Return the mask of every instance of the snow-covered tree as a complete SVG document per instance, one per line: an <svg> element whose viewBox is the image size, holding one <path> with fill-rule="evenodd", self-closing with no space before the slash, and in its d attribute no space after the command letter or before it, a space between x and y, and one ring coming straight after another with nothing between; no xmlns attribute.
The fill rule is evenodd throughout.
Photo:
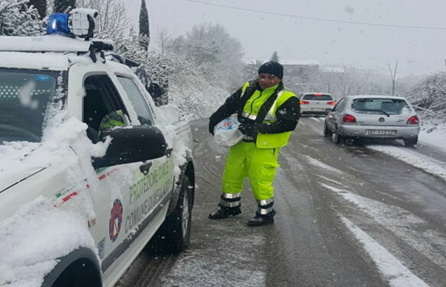
<svg viewBox="0 0 446 287"><path fill-rule="evenodd" d="M441 115L445 118L446 114L446 73L442 72L430 76L426 78L414 86L412 90L408 94L407 98L412 102L412 104L425 111L430 112L434 114Z"/></svg>
<svg viewBox="0 0 446 287"><path fill-rule="evenodd" d="M38 35L42 34L43 29L42 22L40 19L38 11L26 1L18 0L0 0L0 35L11 36L21 36Z"/></svg>
<svg viewBox="0 0 446 287"><path fill-rule="evenodd" d="M167 28L163 27L164 28L157 28L158 32L156 36L155 42L158 46L161 52L161 54L164 54L166 52L166 48L171 38L171 37Z"/></svg>
<svg viewBox="0 0 446 287"><path fill-rule="evenodd" d="M270 60L275 62L279 62L279 57L277 52L275 51L274 51L270 59Z"/></svg>
<svg viewBox="0 0 446 287"><path fill-rule="evenodd" d="M252 61L246 65L245 64L244 71L244 77L246 81L248 81L256 79L258 75L258 71L260 67L264 62L265 61L259 60L254 60L256 61Z"/></svg>
<svg viewBox="0 0 446 287"><path fill-rule="evenodd" d="M140 41L140 45L146 49L147 50L149 46L150 38L149 23L149 19L148 12L146 4L146 0L141 0L141 5L139 17L139 35L141 35Z"/></svg>
<svg viewBox="0 0 446 287"><path fill-rule="evenodd" d="M243 52L242 46L238 40L232 37L225 31L224 27L218 24L210 24L204 23L193 27L191 31L187 33L185 37L179 37L170 41L166 50L175 54L187 61L193 62L197 67L209 81L219 83L230 89L242 84L243 75L242 72L244 66L242 62Z"/></svg>
<svg viewBox="0 0 446 287"><path fill-rule="evenodd" d="M29 4L34 6L34 8L36 8L39 14L40 18L40 19L44 19L46 17L47 13L47 0L29 0Z"/></svg>
<svg viewBox="0 0 446 287"><path fill-rule="evenodd" d="M71 9L75 8L76 6L76 0L54 0L54 4L53 11L56 13L64 13L67 9L71 7Z"/></svg>
<svg viewBox="0 0 446 287"><path fill-rule="evenodd" d="M125 58L139 64L134 70L147 89L150 87L149 77L154 82L159 85L167 92L169 89L169 76L175 71L175 67L181 62L177 60L174 60L171 55L166 55L153 51L149 53L146 48L140 45L141 39L146 36L139 35L131 29L129 36L121 39L115 42L115 51ZM168 93L166 93L162 98L155 99L155 103L159 105L166 104L168 101Z"/></svg>

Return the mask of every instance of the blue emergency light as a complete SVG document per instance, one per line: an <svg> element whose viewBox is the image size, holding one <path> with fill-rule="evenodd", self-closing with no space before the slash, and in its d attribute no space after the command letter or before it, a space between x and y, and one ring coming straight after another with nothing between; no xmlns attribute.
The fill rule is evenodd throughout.
<svg viewBox="0 0 446 287"><path fill-rule="evenodd" d="M87 40L93 38L93 33L95 26L95 22L94 18L98 16L97 10L89 9L73 9L69 14L55 13L50 15L48 21L46 33L49 35L60 35L83 38Z"/></svg>
<svg viewBox="0 0 446 287"><path fill-rule="evenodd" d="M71 34L71 32L68 26L68 20L69 14L55 13L49 16L46 32L49 35L65 35L67 36Z"/></svg>

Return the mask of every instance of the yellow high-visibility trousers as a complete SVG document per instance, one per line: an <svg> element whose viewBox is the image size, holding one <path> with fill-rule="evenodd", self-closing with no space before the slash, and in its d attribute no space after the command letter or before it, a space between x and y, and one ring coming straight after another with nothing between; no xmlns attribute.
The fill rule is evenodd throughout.
<svg viewBox="0 0 446 287"><path fill-rule="evenodd" d="M243 183L246 176L249 178L250 183L254 196L258 200L266 200L274 197L274 189L272 185L276 172L277 167L279 167L278 160L279 152L280 148L262 149L257 148L254 142L244 142L242 141L230 148L226 161L222 182L222 188L224 193L240 193L243 189Z"/></svg>

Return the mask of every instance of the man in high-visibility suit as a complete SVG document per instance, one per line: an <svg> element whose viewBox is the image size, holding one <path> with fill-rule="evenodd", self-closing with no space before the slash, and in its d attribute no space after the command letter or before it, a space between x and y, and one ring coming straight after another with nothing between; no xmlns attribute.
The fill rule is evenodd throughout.
<svg viewBox="0 0 446 287"><path fill-rule="evenodd" d="M239 128L245 136L243 140L230 148L226 161L222 182L223 193L220 197L219 207L217 211L209 215L209 219L222 219L241 214L241 194L245 177L248 177L255 197L257 201L258 207L254 218L247 222L249 226L259 226L273 223L275 214L273 207L274 201L274 189L272 185L275 176L280 148L286 146L292 131L296 128L300 114L300 103L296 95L285 89L282 82L283 72L283 66L276 62L271 61L265 63L259 68L257 80L247 83L228 98L225 102L210 118L209 130L213 135L215 125L232 114L236 113L241 124Z"/></svg>

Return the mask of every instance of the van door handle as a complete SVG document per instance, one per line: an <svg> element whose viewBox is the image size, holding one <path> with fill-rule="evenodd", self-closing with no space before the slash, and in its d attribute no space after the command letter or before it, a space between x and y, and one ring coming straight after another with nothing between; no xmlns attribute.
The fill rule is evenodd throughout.
<svg viewBox="0 0 446 287"><path fill-rule="evenodd" d="M148 174L150 169L152 165L152 162L148 162L144 164L143 164L139 167L141 174L142 172L145 176L146 175Z"/></svg>

